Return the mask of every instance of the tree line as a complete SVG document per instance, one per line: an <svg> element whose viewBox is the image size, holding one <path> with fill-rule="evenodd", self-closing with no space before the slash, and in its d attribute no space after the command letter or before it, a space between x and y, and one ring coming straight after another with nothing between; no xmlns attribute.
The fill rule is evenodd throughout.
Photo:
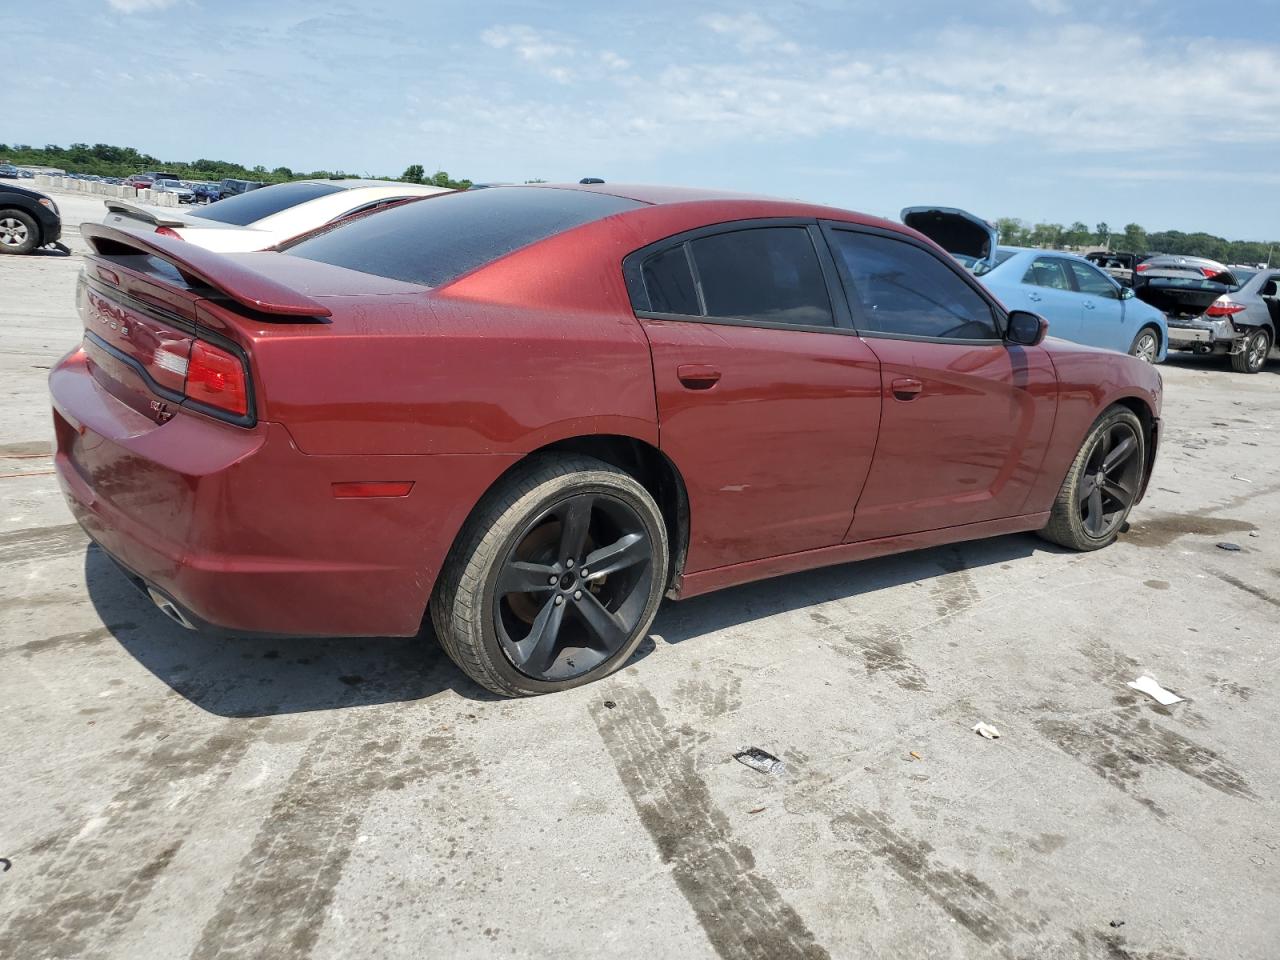
<svg viewBox="0 0 1280 960"><path fill-rule="evenodd" d="M29 145L0 143L0 161L22 166L52 167L79 174L122 178L149 171L173 173L182 180L215 181L229 178L271 183L278 183L298 179L325 179L355 177L359 175L338 170L296 171L284 165L269 169L262 165L249 167L229 161L206 159L187 161L162 160L134 148L102 144L74 143L67 147L51 144L39 148ZM455 180L442 170L428 177L420 164L409 168L401 179L417 183L430 183L455 189L464 189L472 183L468 180ZM389 176L378 179L397 179Z"/></svg>
<svg viewBox="0 0 1280 960"><path fill-rule="evenodd" d="M1101 248L1138 254L1161 253L1204 257L1227 264L1256 264L1274 262L1274 251L1280 251L1280 242L1233 241L1203 232L1187 233L1175 230L1150 232L1137 223L1127 224L1121 232L1113 232L1106 222L1098 223L1092 230L1084 223L1078 221L1068 226L1052 223L1029 223L1020 219L1005 217L994 221L1001 243L1007 245L1059 249Z"/></svg>
<svg viewBox="0 0 1280 960"><path fill-rule="evenodd" d="M1057 249L1105 248L1134 253L1167 253L1206 257L1226 263L1270 263L1280 242L1234 241L1202 232L1149 231L1132 222L1116 233L1104 221L1091 229L1085 224L1030 223L1017 218L1008 217L995 220L1002 244ZM64 147L51 144L40 147L0 144L0 161L23 166L49 166L80 174L121 177L148 171L166 171L185 179L214 181L229 178L275 183L298 179L323 179L356 176L340 170L296 171L284 165L269 170L262 164L250 167L224 160L164 161L130 147L77 143ZM471 180L453 178L443 170L429 175L422 164L412 164L398 177L381 177L458 189L472 186Z"/></svg>

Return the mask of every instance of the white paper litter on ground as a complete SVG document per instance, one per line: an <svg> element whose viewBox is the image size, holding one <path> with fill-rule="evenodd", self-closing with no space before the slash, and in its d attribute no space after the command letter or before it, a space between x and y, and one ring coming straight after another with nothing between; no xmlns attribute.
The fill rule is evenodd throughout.
<svg viewBox="0 0 1280 960"><path fill-rule="evenodd" d="M1151 697L1162 705L1171 705L1185 700L1183 698L1162 687L1156 680L1149 676L1143 675L1136 680L1128 682L1128 686Z"/></svg>
<svg viewBox="0 0 1280 960"><path fill-rule="evenodd" d="M1001 735L998 729L983 722L979 722L972 730L987 739L998 739Z"/></svg>

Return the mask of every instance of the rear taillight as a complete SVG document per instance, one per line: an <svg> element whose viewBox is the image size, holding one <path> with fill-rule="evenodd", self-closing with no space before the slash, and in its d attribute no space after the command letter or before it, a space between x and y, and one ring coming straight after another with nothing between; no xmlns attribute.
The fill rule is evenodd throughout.
<svg viewBox="0 0 1280 960"><path fill-rule="evenodd" d="M1150 265L1146 263L1139 263L1135 268L1136 272L1143 273L1150 269Z"/></svg>
<svg viewBox="0 0 1280 960"><path fill-rule="evenodd" d="M155 233L159 235L181 240L184 239L178 232L167 226L158 226Z"/></svg>
<svg viewBox="0 0 1280 960"><path fill-rule="evenodd" d="M1229 317L1239 313L1246 309L1246 305L1237 303L1224 298L1222 298L1210 305L1205 314L1211 317Z"/></svg>
<svg viewBox="0 0 1280 960"><path fill-rule="evenodd" d="M246 372L240 359L226 350L202 341L194 341L187 366L185 392L188 398L239 416L245 416L248 411L248 386Z"/></svg>
<svg viewBox="0 0 1280 960"><path fill-rule="evenodd" d="M1218 275L1221 271L1206 267L1201 267L1199 270L1205 278L1212 278Z"/></svg>

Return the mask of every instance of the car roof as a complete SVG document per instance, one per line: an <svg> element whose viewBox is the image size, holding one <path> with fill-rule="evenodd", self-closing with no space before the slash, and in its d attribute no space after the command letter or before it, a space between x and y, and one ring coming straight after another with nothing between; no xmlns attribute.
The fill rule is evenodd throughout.
<svg viewBox="0 0 1280 960"><path fill-rule="evenodd" d="M640 208L654 210L709 205L716 207L707 223L744 219L780 217L793 217L835 220L882 228L899 234L928 239L911 228L899 223L864 213L803 200L748 193L702 188L636 184L581 184L572 182L513 185L497 187L491 189L549 189L591 192L633 200L647 206ZM639 210L622 215L634 216Z"/></svg>
<svg viewBox="0 0 1280 960"><path fill-rule="evenodd" d="M1069 252L1050 249L1001 245L997 251L1009 252L1017 254L1032 254L1052 256L1089 263L1087 259L1083 256Z"/></svg>

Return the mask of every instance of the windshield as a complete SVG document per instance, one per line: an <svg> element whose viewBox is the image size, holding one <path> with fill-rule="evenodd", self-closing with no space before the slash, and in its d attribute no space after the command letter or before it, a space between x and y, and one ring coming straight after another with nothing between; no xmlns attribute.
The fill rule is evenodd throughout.
<svg viewBox="0 0 1280 960"><path fill-rule="evenodd" d="M305 202L342 191L341 187L326 183L304 182L295 182L269 186L223 199L209 205L196 217L239 226L245 226Z"/></svg>
<svg viewBox="0 0 1280 960"><path fill-rule="evenodd" d="M637 201L587 191L531 187L499 187L482 190L440 194L354 220L288 247L287 254L393 279L436 287L527 245L583 224L641 206Z"/></svg>

